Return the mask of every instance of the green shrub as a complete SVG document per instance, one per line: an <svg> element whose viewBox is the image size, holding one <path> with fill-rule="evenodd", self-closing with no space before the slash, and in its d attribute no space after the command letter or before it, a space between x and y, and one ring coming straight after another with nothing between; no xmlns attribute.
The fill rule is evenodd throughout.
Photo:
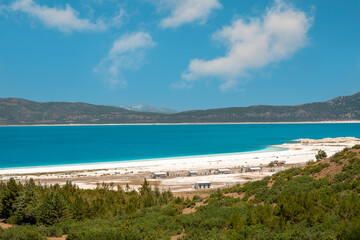
<svg viewBox="0 0 360 240"><path fill-rule="evenodd" d="M312 160L310 160L307 162L307 166L310 166L314 164L316 162Z"/></svg>
<svg viewBox="0 0 360 240"><path fill-rule="evenodd" d="M193 201L200 201L201 199L201 197L197 195L193 196L192 202Z"/></svg>
<svg viewBox="0 0 360 240"><path fill-rule="evenodd" d="M353 156L355 157L353 157L349 159L349 163L354 164L355 163L356 164L360 164L360 158Z"/></svg>
<svg viewBox="0 0 360 240"><path fill-rule="evenodd" d="M319 150L316 156L315 156L317 160L318 161L319 161L326 158L327 156L326 152L322 150Z"/></svg>
<svg viewBox="0 0 360 240"><path fill-rule="evenodd" d="M168 216L175 216L178 212L178 211L175 207L169 206L168 206L163 209L163 213Z"/></svg>
<svg viewBox="0 0 360 240"><path fill-rule="evenodd" d="M331 165L327 163L323 164L325 163L320 163L316 165L307 166L303 171L304 174L314 174L319 172L323 169L330 166Z"/></svg>
<svg viewBox="0 0 360 240"><path fill-rule="evenodd" d="M46 238L40 234L34 226L16 226L18 227L13 227L6 230L1 237L5 240L43 240Z"/></svg>

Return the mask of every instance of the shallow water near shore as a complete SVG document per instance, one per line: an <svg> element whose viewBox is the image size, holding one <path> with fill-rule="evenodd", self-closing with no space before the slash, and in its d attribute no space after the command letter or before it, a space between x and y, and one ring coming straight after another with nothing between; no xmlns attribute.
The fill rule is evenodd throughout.
<svg viewBox="0 0 360 240"><path fill-rule="evenodd" d="M266 146L286 143L299 138L308 138L317 139L329 137L355 137L360 138L360 124L356 123L336 124L234 124L178 125L132 125L110 126L58 126L16 127L0 127L0 168L78 164L164 158L245 152L263 150L270 150Z"/></svg>

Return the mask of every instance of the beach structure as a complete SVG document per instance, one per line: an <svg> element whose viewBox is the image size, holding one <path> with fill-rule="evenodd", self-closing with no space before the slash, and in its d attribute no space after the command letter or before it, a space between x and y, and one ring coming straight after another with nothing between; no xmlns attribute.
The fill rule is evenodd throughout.
<svg viewBox="0 0 360 240"><path fill-rule="evenodd" d="M194 176L198 176L198 171L188 171L188 175L189 177Z"/></svg>
<svg viewBox="0 0 360 240"><path fill-rule="evenodd" d="M202 181L200 182L196 182L194 186L194 189L207 189L211 188L211 182L206 181Z"/></svg>
<svg viewBox="0 0 360 240"><path fill-rule="evenodd" d="M274 164L277 166L285 165L286 161L280 161L277 160L270 162Z"/></svg>
<svg viewBox="0 0 360 240"><path fill-rule="evenodd" d="M217 169L215 173L218 174L230 174L230 172L231 174L230 169Z"/></svg>
<svg viewBox="0 0 360 240"><path fill-rule="evenodd" d="M258 167L252 167L248 168L244 171L247 172L258 172L262 170L262 168Z"/></svg>
<svg viewBox="0 0 360 240"><path fill-rule="evenodd" d="M153 172L152 174L152 178L156 178L154 179L159 178L166 178L168 175L168 173L164 172Z"/></svg>

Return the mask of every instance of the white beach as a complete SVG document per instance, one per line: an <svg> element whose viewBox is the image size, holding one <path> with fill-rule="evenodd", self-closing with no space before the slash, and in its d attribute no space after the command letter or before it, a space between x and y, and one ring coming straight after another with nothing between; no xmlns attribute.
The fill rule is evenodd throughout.
<svg viewBox="0 0 360 240"><path fill-rule="evenodd" d="M157 159L100 163L92 164L82 164L17 168L0 169L0 174L3 181L15 176L16 180L23 180L31 178L42 183L47 183L52 184L56 183L63 184L69 180L83 188L94 188L98 182L110 183L111 182L122 186L128 183L135 187L140 184L144 177L149 178L152 172L165 172L170 173L170 177L165 179L150 179L163 187L175 189L180 188L183 190L191 190L191 186L194 182L207 180L213 182L213 186L218 187L238 183L242 183L246 181L260 179L273 173L266 170L255 173L241 173L237 170L244 167L251 167L258 166L266 168L270 162L277 160L286 162L285 166L276 168L276 172L292 166L301 166L309 161L314 160L318 150L322 149L330 156L346 147L352 147L353 145L360 144L360 140L353 137L345 137L343 138L329 138L317 140L305 139L298 139L291 143L287 143L280 145L271 146L265 150L252 152L198 156ZM215 175L210 173L219 168L227 168L231 170L231 174L225 175ZM202 171L201 176L190 177L186 177L185 173L190 170Z"/></svg>

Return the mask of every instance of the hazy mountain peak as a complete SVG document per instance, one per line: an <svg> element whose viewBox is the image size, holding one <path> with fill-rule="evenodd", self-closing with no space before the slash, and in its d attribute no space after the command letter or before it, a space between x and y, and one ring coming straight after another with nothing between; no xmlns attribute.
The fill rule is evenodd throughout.
<svg viewBox="0 0 360 240"><path fill-rule="evenodd" d="M142 104L133 106L125 105L119 106L121 107L129 110L141 112L148 112L159 113L170 114L177 113L178 111L173 109L161 107L158 107L145 104Z"/></svg>

